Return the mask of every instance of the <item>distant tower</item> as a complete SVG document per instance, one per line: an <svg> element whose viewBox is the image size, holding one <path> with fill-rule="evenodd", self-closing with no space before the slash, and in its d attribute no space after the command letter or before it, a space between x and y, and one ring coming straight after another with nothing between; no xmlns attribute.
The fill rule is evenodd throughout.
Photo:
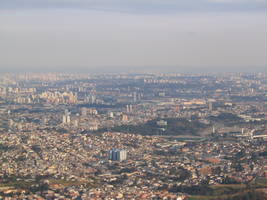
<svg viewBox="0 0 267 200"><path fill-rule="evenodd" d="M93 104L97 103L96 102L96 96L95 95L91 95L90 99L90 103Z"/></svg>
<svg viewBox="0 0 267 200"><path fill-rule="evenodd" d="M128 120L128 116L124 114L122 116L122 120L123 122L127 122Z"/></svg>
<svg viewBox="0 0 267 200"><path fill-rule="evenodd" d="M137 100L137 93L135 91L133 94L133 102L136 102Z"/></svg>
<svg viewBox="0 0 267 200"><path fill-rule="evenodd" d="M70 115L68 114L64 114L62 118L62 123L65 124L70 124L71 120Z"/></svg>
<svg viewBox="0 0 267 200"><path fill-rule="evenodd" d="M109 112L109 117L112 118L114 117L114 113L113 112Z"/></svg>
<svg viewBox="0 0 267 200"><path fill-rule="evenodd" d="M142 100L141 99L143 95L142 93L138 93L138 100Z"/></svg>
<svg viewBox="0 0 267 200"><path fill-rule="evenodd" d="M216 132L216 130L214 126L213 125L212 133L215 134Z"/></svg>
<svg viewBox="0 0 267 200"><path fill-rule="evenodd" d="M70 124L71 120L70 115L67 115L66 120L67 124Z"/></svg>
<svg viewBox="0 0 267 200"><path fill-rule="evenodd" d="M131 105L127 105L126 108L126 112L129 112L127 113L132 112L133 108L133 106Z"/></svg>
<svg viewBox="0 0 267 200"><path fill-rule="evenodd" d="M130 110L129 105L126 105L126 112L130 112Z"/></svg>
<svg viewBox="0 0 267 200"><path fill-rule="evenodd" d="M62 116L62 123L65 124L67 123L67 118L65 114Z"/></svg>
<svg viewBox="0 0 267 200"><path fill-rule="evenodd" d="M122 161L127 159L127 151L122 149L113 149L109 151L109 159L113 161Z"/></svg>
<svg viewBox="0 0 267 200"><path fill-rule="evenodd" d="M213 104L214 103L210 102L208 103L209 111L212 111L213 109Z"/></svg>

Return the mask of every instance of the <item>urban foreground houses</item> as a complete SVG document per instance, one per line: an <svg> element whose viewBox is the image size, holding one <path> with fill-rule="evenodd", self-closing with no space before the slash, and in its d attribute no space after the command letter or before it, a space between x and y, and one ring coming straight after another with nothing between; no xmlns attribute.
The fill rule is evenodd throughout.
<svg viewBox="0 0 267 200"><path fill-rule="evenodd" d="M0 77L0 183L0 199L146 199L227 199L236 198L265 199L267 186L267 144L267 74L262 73L254 74L108 74L65 74L61 73L43 74L28 73L24 74L6 74Z"/></svg>

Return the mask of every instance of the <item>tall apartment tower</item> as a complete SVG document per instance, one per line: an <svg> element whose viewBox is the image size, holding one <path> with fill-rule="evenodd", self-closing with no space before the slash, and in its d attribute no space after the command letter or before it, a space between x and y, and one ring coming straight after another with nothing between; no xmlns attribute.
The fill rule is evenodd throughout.
<svg viewBox="0 0 267 200"><path fill-rule="evenodd" d="M214 103L210 102L208 104L209 111L213 111L213 104Z"/></svg>
<svg viewBox="0 0 267 200"><path fill-rule="evenodd" d="M109 151L109 159L115 161L122 161L127 159L127 151L123 149L113 149Z"/></svg>
<svg viewBox="0 0 267 200"><path fill-rule="evenodd" d="M64 114L62 118L62 123L65 124L70 124L71 121L70 116L71 115Z"/></svg>

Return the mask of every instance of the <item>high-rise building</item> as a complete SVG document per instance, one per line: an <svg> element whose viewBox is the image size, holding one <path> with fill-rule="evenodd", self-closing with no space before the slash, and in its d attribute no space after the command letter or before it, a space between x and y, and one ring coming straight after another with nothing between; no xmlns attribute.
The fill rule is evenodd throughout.
<svg viewBox="0 0 267 200"><path fill-rule="evenodd" d="M129 109L129 105L126 105L126 112L130 112Z"/></svg>
<svg viewBox="0 0 267 200"><path fill-rule="evenodd" d="M70 124L71 120L70 115L67 115L67 119L66 117L67 121L67 124Z"/></svg>
<svg viewBox="0 0 267 200"><path fill-rule="evenodd" d="M108 114L110 118L113 118L114 117L114 113L113 112L109 112L109 114Z"/></svg>
<svg viewBox="0 0 267 200"><path fill-rule="evenodd" d="M62 123L65 124L67 123L67 119L66 115L63 115L62 118Z"/></svg>
<svg viewBox="0 0 267 200"><path fill-rule="evenodd" d="M122 161L127 159L127 151L123 149L113 149L109 151L109 159L115 161Z"/></svg>
<svg viewBox="0 0 267 200"><path fill-rule="evenodd" d="M133 102L136 102L137 100L137 93L135 91L133 94Z"/></svg>
<svg viewBox="0 0 267 200"><path fill-rule="evenodd" d="M128 120L128 116L124 114L122 116L122 122L127 122Z"/></svg>
<svg viewBox="0 0 267 200"><path fill-rule="evenodd" d="M126 105L126 112L128 112L128 113L133 111L133 106L131 105Z"/></svg>
<svg viewBox="0 0 267 200"><path fill-rule="evenodd" d="M62 118L62 123L65 124L70 124L71 121L70 116L69 114L64 114Z"/></svg>
<svg viewBox="0 0 267 200"><path fill-rule="evenodd" d="M213 103L211 102L208 103L209 111L213 111Z"/></svg>

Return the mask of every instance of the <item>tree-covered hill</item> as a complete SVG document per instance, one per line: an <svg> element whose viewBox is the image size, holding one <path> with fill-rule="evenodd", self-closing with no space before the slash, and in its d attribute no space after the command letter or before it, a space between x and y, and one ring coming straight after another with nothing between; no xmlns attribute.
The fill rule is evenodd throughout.
<svg viewBox="0 0 267 200"><path fill-rule="evenodd" d="M167 119L155 119L147 122L143 124L135 125L126 125L118 126L111 128L111 132L112 131L137 134L146 135L171 135L175 136L182 135L198 135L199 132L204 129L208 127L208 126L202 123L201 123L197 120L190 120L179 118L165 118ZM156 124L161 120L167 121L167 125L160 125ZM100 131L104 131L106 130L102 130Z"/></svg>

